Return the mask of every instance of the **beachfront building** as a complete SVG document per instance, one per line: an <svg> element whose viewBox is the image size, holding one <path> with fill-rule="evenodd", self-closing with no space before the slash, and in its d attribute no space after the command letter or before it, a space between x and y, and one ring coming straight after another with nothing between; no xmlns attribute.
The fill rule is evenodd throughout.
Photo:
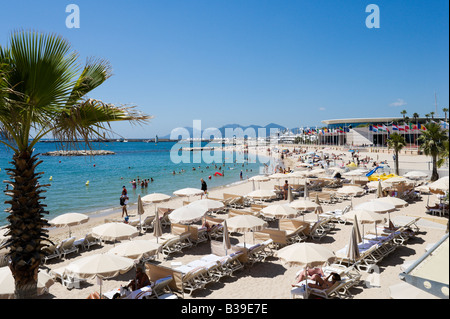
<svg viewBox="0 0 450 319"><path fill-rule="evenodd" d="M425 129L425 124L431 121L431 120L441 124L442 128L448 129L448 122L444 122L444 118L436 118L432 119L426 118L406 118L393 117L389 118L367 118L335 119L321 121L327 126L319 129L314 133L318 136L319 144L326 145L372 146L386 146L387 140L390 134L396 132L403 135L409 147L418 147L418 138Z"/></svg>

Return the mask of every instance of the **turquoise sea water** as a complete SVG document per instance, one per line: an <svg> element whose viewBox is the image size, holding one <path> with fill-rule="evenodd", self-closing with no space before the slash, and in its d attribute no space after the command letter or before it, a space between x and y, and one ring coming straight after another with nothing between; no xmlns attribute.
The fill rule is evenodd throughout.
<svg viewBox="0 0 450 319"><path fill-rule="evenodd" d="M242 169L244 178L258 175L264 164L259 162L234 163L234 159L241 160L245 155L240 153L204 152L202 157L199 152L187 153L189 162L174 163L171 158L171 148L180 146L173 142L150 143L140 142L111 142L94 144L94 149L115 151L115 155L88 157L61 157L39 156L44 161L38 167L38 171L44 173L39 181L41 185L50 184L43 196L47 197L43 202L50 214L46 218L51 219L58 215L70 212L89 213L107 211L120 207L119 202L122 186L126 186L130 199L130 204L136 203L139 194L143 196L153 193L164 193L172 196L175 190L187 187L200 188L200 177L207 182L209 188L230 184L239 180L239 174ZM11 166L12 152L0 145L0 181L9 180L5 169ZM8 206L4 203L8 198L3 191L0 194L0 226L5 225L7 215L4 211ZM55 143L38 143L34 154L58 150ZM139 186L133 190L130 181L138 178L143 179L154 179L154 183L149 183L148 188L143 189ZM219 165L224 173L224 177L215 177L214 173L219 170ZM6 189L6 184L1 182L0 186L2 190ZM216 162L211 163L211 155L215 155ZM182 156L179 151L177 156ZM89 180L89 186L85 185Z"/></svg>

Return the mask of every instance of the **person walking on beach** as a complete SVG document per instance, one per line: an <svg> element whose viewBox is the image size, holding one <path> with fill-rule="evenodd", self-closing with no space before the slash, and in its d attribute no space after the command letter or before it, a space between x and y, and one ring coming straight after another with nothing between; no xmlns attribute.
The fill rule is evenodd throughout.
<svg viewBox="0 0 450 319"><path fill-rule="evenodd" d="M207 196L207 185L205 181L204 182L203 178L201 178L201 189L203 192L201 195L201 199L203 198L203 194L204 194L206 198Z"/></svg>
<svg viewBox="0 0 450 319"><path fill-rule="evenodd" d="M124 213L128 218L127 207L127 206L129 198L126 194L124 195L122 194L120 198L120 204L122 207L122 218L124 217Z"/></svg>
<svg viewBox="0 0 450 319"><path fill-rule="evenodd" d="M285 184L283 186L283 199L286 200L288 196L289 185L287 180L285 180Z"/></svg>
<svg viewBox="0 0 450 319"><path fill-rule="evenodd" d="M243 180L243 173L241 169L240 174L240 180Z"/></svg>

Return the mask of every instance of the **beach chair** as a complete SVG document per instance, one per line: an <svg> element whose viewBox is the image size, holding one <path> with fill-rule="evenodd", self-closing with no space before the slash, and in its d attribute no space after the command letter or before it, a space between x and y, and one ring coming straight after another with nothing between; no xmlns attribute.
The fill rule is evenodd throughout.
<svg viewBox="0 0 450 319"><path fill-rule="evenodd" d="M176 295L174 295L169 285L173 281L173 277L172 276L169 276L162 278L155 281L151 288L152 288L152 293L151 295L146 298L148 299L177 299Z"/></svg>
<svg viewBox="0 0 450 319"><path fill-rule="evenodd" d="M81 288L81 284L87 281L84 279L79 278L75 276L67 274L65 271L65 267L61 267L52 270L48 273L56 280L59 280L63 286L70 290L74 288Z"/></svg>
<svg viewBox="0 0 450 319"><path fill-rule="evenodd" d="M248 249L247 254L250 266L257 262L263 262L269 257L273 256L274 252L273 251L270 247L273 241L272 239L269 239L259 244L257 244L253 246Z"/></svg>
<svg viewBox="0 0 450 319"><path fill-rule="evenodd" d="M75 241L74 244L75 246L80 247L84 250L88 250L91 246L100 245L102 245L102 242L100 238L96 238L91 234L93 233L87 233L85 237Z"/></svg>
<svg viewBox="0 0 450 319"><path fill-rule="evenodd" d="M43 261L44 259L44 265L48 260L56 258L60 258L61 256L56 244L52 244L48 246L47 246L42 249L42 251L44 254Z"/></svg>
<svg viewBox="0 0 450 319"><path fill-rule="evenodd" d="M182 252L182 247L180 244L180 236L176 236L166 241L163 245L161 249L161 252L164 257L164 259L167 259L171 253L172 254L178 252Z"/></svg>
<svg viewBox="0 0 450 319"><path fill-rule="evenodd" d="M145 232L147 232L149 230L153 230L154 224L155 215L151 215L153 216L147 216L142 223L141 229Z"/></svg>
<svg viewBox="0 0 450 319"><path fill-rule="evenodd" d="M329 222L330 219L321 219L321 220L314 222L310 229L309 233L307 234L311 239L320 241L322 238L326 236L329 230L324 225Z"/></svg>
<svg viewBox="0 0 450 319"><path fill-rule="evenodd" d="M72 237L62 241L57 247L57 249L59 252L60 256L62 256L66 259L66 255L71 253L78 252L78 246L77 248L74 244L76 237Z"/></svg>

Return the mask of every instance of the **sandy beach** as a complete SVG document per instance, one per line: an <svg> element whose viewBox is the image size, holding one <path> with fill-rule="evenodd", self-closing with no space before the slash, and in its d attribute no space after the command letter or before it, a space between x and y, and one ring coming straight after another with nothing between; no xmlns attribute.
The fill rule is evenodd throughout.
<svg viewBox="0 0 450 319"><path fill-rule="evenodd" d="M425 253L426 247L440 240L445 233L448 218L426 215L427 195L423 195L421 200L412 203L408 206L391 213L393 220L402 216L422 217L419 223L420 231L416 237L409 240L405 246L398 247L395 251L379 263L379 274L374 275L362 272L361 283L350 290L354 299L390 299L389 286L402 282L398 275L401 271L400 266L406 261L417 259ZM218 282L209 284L203 289L196 291L190 296L185 295L185 299L289 299L291 289L298 267L285 268L277 258L272 257L236 272L232 277L224 277ZM45 299L84 299L100 289L95 280L89 280L79 288L69 290L57 281L49 288L49 292L38 298ZM165 261L160 254L154 263L169 267L174 262L187 263L211 252L210 243L207 241L172 255ZM352 226L351 223L336 225L335 229L319 241L315 241L335 252L348 244ZM113 243L105 243L101 246L94 246L89 250L69 255L66 259L52 259L45 264L44 269L50 270L62 267L81 257L107 252L115 246ZM244 195L252 191L253 185L252 181L244 181L209 190L209 198L223 198L223 193L227 193ZM87 223L71 227L72 236L82 239L93 227L104 223L106 219L120 219L120 211L108 216L91 217ZM427 170L428 157L415 155L401 155L400 164L403 169ZM128 273L103 281L103 292L110 291L128 283L135 276L135 271L131 269ZM387 160L393 169L392 154L386 153L361 153L360 156L369 156L380 161ZM56 242L67 238L69 230L64 228L50 230L51 239ZM158 204L159 207L179 208L187 198L173 197L170 201ZM231 244L245 241L252 242L253 238L248 232L246 235L233 233L231 237ZM341 209L350 204L349 199L339 203L322 205L324 211ZM374 192L360 197L354 197L353 206L377 198ZM281 182L277 180L271 180L260 184L261 189L272 189ZM297 157L285 157L285 167L295 168ZM342 153L344 163L350 159L349 153L342 150L328 150L327 152ZM155 238L150 231L134 239L150 239ZM154 212L154 205L145 205L145 216ZM136 218L137 213L135 205L128 210L132 218ZM303 218L313 221L318 217L313 213L309 213ZM162 230L166 233L170 232L170 226ZM227 218L225 214L219 214L218 218ZM285 203L285 200L279 200L275 203ZM367 231L372 225L366 225Z"/></svg>

